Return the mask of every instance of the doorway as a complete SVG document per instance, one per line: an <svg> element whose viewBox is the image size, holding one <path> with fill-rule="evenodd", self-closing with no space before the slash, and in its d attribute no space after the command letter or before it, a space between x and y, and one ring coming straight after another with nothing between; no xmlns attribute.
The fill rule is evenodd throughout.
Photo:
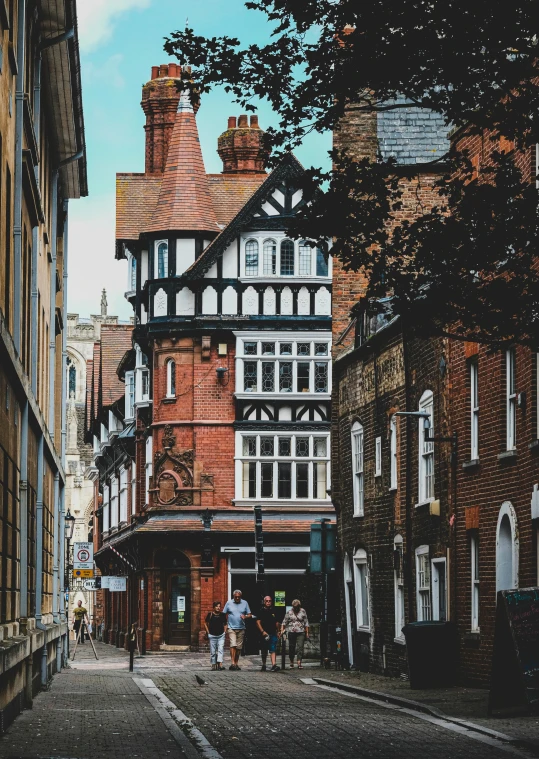
<svg viewBox="0 0 539 759"><path fill-rule="evenodd" d="M432 559L432 619L435 621L447 621L447 595L446 572L446 558Z"/></svg>
<svg viewBox="0 0 539 759"><path fill-rule="evenodd" d="M169 575L168 582L168 623L166 627L166 642L168 645L181 646L190 646L191 642L191 631L190 618L191 614L190 605L191 586L190 579L190 572L174 572Z"/></svg>

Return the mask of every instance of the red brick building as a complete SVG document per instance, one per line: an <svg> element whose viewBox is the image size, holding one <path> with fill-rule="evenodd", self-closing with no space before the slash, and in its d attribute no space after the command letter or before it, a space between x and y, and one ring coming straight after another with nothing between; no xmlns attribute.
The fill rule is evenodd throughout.
<svg viewBox="0 0 539 759"><path fill-rule="evenodd" d="M317 519L333 517L330 489L329 452L331 372L331 261L307 241L292 241L285 236L288 223L303 203L296 183L303 169L293 156L286 156L270 175L265 172L261 129L255 116L231 117L217 147L224 164L222 174L206 175L199 143L195 115L186 93L180 96L176 64L153 68L151 80L144 86L142 105L146 115L146 165L143 173L117 175L117 257L129 259L128 296L136 317L132 350L116 357L118 374L125 382L121 432L95 454L100 473L97 498L102 499L96 531L99 547L96 559L103 573L128 575L128 591L123 600L105 590L105 622L109 641L121 646L128 623L136 621L145 650L196 649L203 644L203 620L215 599L225 601L237 586L255 609L260 600L256 584L253 506L262 504L265 560L265 590L288 604L310 587L308 576L310 525ZM117 518L117 485L113 462L132 432L134 436L134 482L127 519Z"/></svg>

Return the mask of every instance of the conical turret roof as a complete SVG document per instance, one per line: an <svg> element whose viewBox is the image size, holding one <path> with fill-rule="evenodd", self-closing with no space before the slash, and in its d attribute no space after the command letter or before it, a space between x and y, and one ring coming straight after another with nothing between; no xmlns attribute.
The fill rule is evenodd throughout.
<svg viewBox="0 0 539 759"><path fill-rule="evenodd" d="M195 117L188 94L185 90L180 98L168 150L166 165L162 178L158 202L146 232L182 231L205 232L220 232L213 205L203 161Z"/></svg>

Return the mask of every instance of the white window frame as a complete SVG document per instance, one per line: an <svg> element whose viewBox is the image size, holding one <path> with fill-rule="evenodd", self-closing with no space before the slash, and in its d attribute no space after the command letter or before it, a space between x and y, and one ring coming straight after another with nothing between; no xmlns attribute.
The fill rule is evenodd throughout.
<svg viewBox="0 0 539 759"><path fill-rule="evenodd" d="M145 500L146 506L150 505L149 491L150 485L150 479L153 473L153 439L151 435L146 439L145 450Z"/></svg>
<svg viewBox="0 0 539 759"><path fill-rule="evenodd" d="M103 486L103 532L108 533L110 529L110 489L108 485Z"/></svg>
<svg viewBox="0 0 539 759"><path fill-rule="evenodd" d="M419 473L418 482L419 486L418 499L418 505L431 502L435 499L435 468L434 445L432 442L425 441L426 433L424 417L418 420L418 431ZM433 412L434 402L432 391L428 390L423 393L419 403L419 412L428 412L430 425L428 429L428 435L432 438L434 427L434 416Z"/></svg>
<svg viewBox="0 0 539 759"><path fill-rule="evenodd" d="M176 382L176 361L172 358L167 358L166 363L166 398L176 398L176 390L175 386ZM172 366L174 366L174 388L171 386L173 385L172 378Z"/></svg>
<svg viewBox="0 0 539 759"><path fill-rule="evenodd" d="M510 501L505 501L502 505L499 512L496 533L496 598L498 589L508 589L499 587L500 583L498 573L498 561L500 554L500 533L502 522L504 517L508 518L511 529L511 568L512 572L511 583L511 589L515 589L519 587L519 550L518 525L516 513Z"/></svg>
<svg viewBox="0 0 539 759"><path fill-rule="evenodd" d="M282 398L298 399L313 396L326 399L330 397L332 388L331 338L328 333L300 333L286 334L280 333L255 334L236 333L237 340L236 351L236 394L240 397L249 397L256 395L265 398L276 396ZM292 364L291 390L280 390L279 362ZM309 363L309 388L298 393L298 363ZM327 388L323 391L316 391L316 364L325 364L327 369ZM273 363L274 389L270 391L263 390L263 369L262 364ZM252 388L245 388L245 363L253 363L257 364L256 386ZM263 343L275 343L274 354L263 354ZM309 343L309 355L298 355L298 344ZM245 343L256 343L256 354L249 355L245 353ZM323 355L315 355L315 344L327 345L327 352ZM292 344L292 354L280 354L281 344Z"/></svg>
<svg viewBox="0 0 539 759"><path fill-rule="evenodd" d="M118 477L112 476L110 482L110 528L117 528L119 523L119 504L118 502L119 498Z"/></svg>
<svg viewBox="0 0 539 759"><path fill-rule="evenodd" d="M354 553L353 561L354 569L356 609L356 622L358 631L370 631L371 627L370 599L369 596L369 576L368 557L365 549L357 549Z"/></svg>
<svg viewBox="0 0 539 759"><path fill-rule="evenodd" d="M317 275L317 246L311 247L309 273L300 273L300 259L305 256L300 255L300 248L305 249L306 239L291 241L284 231L267 231L253 232L242 237L240 241L240 278L250 280L257 279L274 279L278 278L284 281L297 280L312 280L319 281L332 279L332 259L330 254L327 263L328 270L327 275ZM284 240L290 240L294 246L294 274L281 275L281 244ZM276 246L275 273L264 273L264 243L268 241L274 241ZM256 273L247 274L246 259L246 250L247 244L252 241L258 243L258 256Z"/></svg>
<svg viewBox="0 0 539 759"><path fill-rule="evenodd" d="M479 558L479 537L477 533L472 532L470 535L470 561L471 583L471 632L480 632L479 616L480 602Z"/></svg>
<svg viewBox="0 0 539 759"><path fill-rule="evenodd" d="M470 361L470 422L471 426L470 431L470 459L474 461L479 459L479 404L478 373L478 360L474 359Z"/></svg>
<svg viewBox="0 0 539 759"><path fill-rule="evenodd" d="M136 464L134 460L131 463L131 511L132 515L136 514Z"/></svg>
<svg viewBox="0 0 539 759"><path fill-rule="evenodd" d="M169 244L167 239L163 239L155 241L154 246L154 278L157 279L168 278L169 260ZM159 277L159 246L164 243L167 247L165 262L165 273L164 277Z"/></svg>
<svg viewBox="0 0 539 759"><path fill-rule="evenodd" d="M397 445L397 418L395 414L393 414L390 420L389 430L390 434L390 490L395 490L398 486L398 468Z"/></svg>
<svg viewBox="0 0 539 759"><path fill-rule="evenodd" d="M405 600L404 577L404 568L403 564L404 560L403 539L401 534L395 536L394 541L394 552L399 551L400 555L400 572L394 566L394 590L395 612L395 642L402 644L406 642L402 629L405 623Z"/></svg>
<svg viewBox="0 0 539 759"><path fill-rule="evenodd" d="M286 504L294 503L319 505L330 501L327 491L330 486L330 433L323 431L316 433L311 431L292 433L276 433L255 430L255 431L236 433L236 503L253 503L259 501L266 503L282 502ZM279 496L279 463L291 464L290 498ZM303 464L308 465L308 497L296 497L297 475L297 466ZM269 497L262 497L262 464L272 464L272 487L273 495ZM245 495L244 485L245 475L249 478L249 466L255 465L255 496ZM309 438L309 455L301 458L296 455L296 438ZM272 438L274 454L270 456L261 456L261 438ZM256 453L252 457L244 453L244 442L245 438L255 438ZM290 439L290 456L281 456L279 452L279 440L282 438ZM326 451L325 456L315 456L315 438L325 439ZM319 469L325 470L325 479L319 480ZM318 492L323 492L323 498L317 498ZM324 468L319 468L317 464L324 464Z"/></svg>
<svg viewBox="0 0 539 759"><path fill-rule="evenodd" d="M447 603L447 582L446 559L442 557L433 559L432 558L430 575L431 579L431 617L433 621L443 621L447 621L449 613ZM443 573L444 580L444 595L446 619L440 620L441 600L439 577Z"/></svg>
<svg viewBox="0 0 539 759"><path fill-rule="evenodd" d="M127 524L127 499L128 495L127 491L128 485L128 473L124 466L119 469L119 524Z"/></svg>
<svg viewBox="0 0 539 759"><path fill-rule="evenodd" d="M429 545L422 545L415 550L416 568L416 603L417 621L429 621L432 616L432 603L430 579L430 572L429 549Z"/></svg>
<svg viewBox="0 0 539 759"><path fill-rule="evenodd" d="M132 370L125 372L125 421L131 421L134 419L135 409L135 372Z"/></svg>
<svg viewBox="0 0 539 759"><path fill-rule="evenodd" d="M351 445L353 497L353 515L356 517L364 517L364 495L365 487L364 464L364 429L360 422L357 421L353 423L351 430Z"/></svg>
<svg viewBox="0 0 539 759"><path fill-rule="evenodd" d="M375 437L375 471L374 476L379 478L382 474L382 440L381 436Z"/></svg>
<svg viewBox="0 0 539 759"><path fill-rule="evenodd" d="M516 357L515 350L511 348L506 351L506 358L505 362L506 366L506 447L507 451L516 450L516 413L517 403L516 380Z"/></svg>

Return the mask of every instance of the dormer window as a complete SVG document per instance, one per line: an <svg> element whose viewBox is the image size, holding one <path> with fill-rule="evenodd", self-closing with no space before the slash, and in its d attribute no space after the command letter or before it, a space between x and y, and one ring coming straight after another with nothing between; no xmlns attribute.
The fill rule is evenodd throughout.
<svg viewBox="0 0 539 759"><path fill-rule="evenodd" d="M169 359L166 363L166 370L167 390L166 394L168 398L173 398L176 394L176 371L175 362L173 359Z"/></svg>
<svg viewBox="0 0 539 759"><path fill-rule="evenodd" d="M293 241L284 239L281 243L280 248L280 272L281 276L294 276L294 245Z"/></svg>
<svg viewBox="0 0 539 759"><path fill-rule="evenodd" d="M247 242L245 248L245 273L249 276L256 276L258 273L258 258L259 248L258 241L252 239Z"/></svg>
<svg viewBox="0 0 539 759"><path fill-rule="evenodd" d="M156 256L155 258L156 278L166 278L168 275L168 242L164 241L158 241L156 244Z"/></svg>

